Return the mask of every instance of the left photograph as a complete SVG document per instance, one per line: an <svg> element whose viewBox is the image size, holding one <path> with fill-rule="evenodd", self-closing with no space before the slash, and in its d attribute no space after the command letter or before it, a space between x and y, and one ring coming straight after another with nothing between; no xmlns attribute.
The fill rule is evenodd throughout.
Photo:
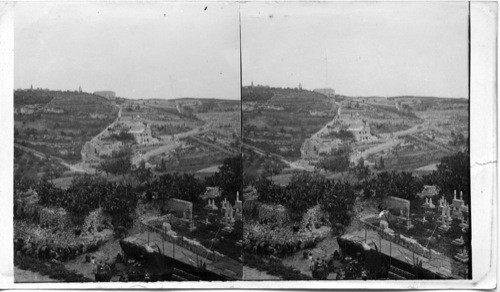
<svg viewBox="0 0 500 292"><path fill-rule="evenodd" d="M14 276L16 283L76 282L234 281L242 279L242 196L239 3L174 3L104 2L100 3L22 2L15 5L14 96Z"/></svg>

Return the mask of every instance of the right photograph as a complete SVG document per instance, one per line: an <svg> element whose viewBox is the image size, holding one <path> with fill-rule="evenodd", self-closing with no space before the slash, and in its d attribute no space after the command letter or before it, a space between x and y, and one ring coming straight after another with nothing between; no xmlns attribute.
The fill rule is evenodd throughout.
<svg viewBox="0 0 500 292"><path fill-rule="evenodd" d="M243 199L243 280L438 280L472 279L471 210L469 117L470 75L470 22L468 2L307 2L240 3L241 27Z"/></svg>

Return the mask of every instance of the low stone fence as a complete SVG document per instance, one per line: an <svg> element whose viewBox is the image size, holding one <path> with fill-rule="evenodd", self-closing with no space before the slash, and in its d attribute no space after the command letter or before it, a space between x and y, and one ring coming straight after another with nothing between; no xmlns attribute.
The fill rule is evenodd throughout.
<svg viewBox="0 0 500 292"><path fill-rule="evenodd" d="M426 248L420 244L414 239L406 237L400 234L394 234L388 233L378 227L363 221L359 219L355 219L365 228L377 232L381 238L390 241L403 247L421 256L429 259L437 257L441 254L431 249Z"/></svg>
<svg viewBox="0 0 500 292"><path fill-rule="evenodd" d="M200 242L187 238L183 236L176 235L175 233L167 231L157 226L161 226L165 222L170 223L166 217L159 217L148 220L141 221L142 226L144 227L144 231L159 233L165 241L167 241L182 247L190 251L210 260L215 261L225 257L224 255L219 253L215 251L210 250L202 245Z"/></svg>

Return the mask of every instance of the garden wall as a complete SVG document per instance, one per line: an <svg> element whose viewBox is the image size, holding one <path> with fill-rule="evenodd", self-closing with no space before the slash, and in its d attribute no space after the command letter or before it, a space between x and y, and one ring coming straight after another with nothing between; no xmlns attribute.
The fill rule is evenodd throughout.
<svg viewBox="0 0 500 292"><path fill-rule="evenodd" d="M389 210L391 209L395 209L400 210L400 212L406 216L404 217L409 217L410 203L410 201L408 200L403 199L391 196L388 196L388 197L384 199L384 203ZM402 213L405 212L407 213Z"/></svg>
<svg viewBox="0 0 500 292"><path fill-rule="evenodd" d="M165 208L168 210L173 210L175 216L181 218L192 220L192 206L193 206L192 202L187 201L178 199L168 199L165 204ZM185 215L187 215L187 218L185 218Z"/></svg>

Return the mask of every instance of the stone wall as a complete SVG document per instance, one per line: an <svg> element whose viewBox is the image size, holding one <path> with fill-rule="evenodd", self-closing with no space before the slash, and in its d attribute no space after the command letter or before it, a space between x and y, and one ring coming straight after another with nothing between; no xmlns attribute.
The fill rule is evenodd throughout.
<svg viewBox="0 0 500 292"><path fill-rule="evenodd" d="M387 209L396 209L401 211L402 213L405 212L405 217L409 217L410 203L410 201L408 200L403 199L391 196L390 196L385 199L384 200L384 204L386 205ZM394 215L398 215L396 214L391 214Z"/></svg>
<svg viewBox="0 0 500 292"><path fill-rule="evenodd" d="M183 200L177 199L169 199L165 204L165 209L169 210L173 210L173 213L176 217L181 218L190 219L188 220L192 221L192 208L193 204L191 202ZM189 215L188 218L185 218L185 215Z"/></svg>

